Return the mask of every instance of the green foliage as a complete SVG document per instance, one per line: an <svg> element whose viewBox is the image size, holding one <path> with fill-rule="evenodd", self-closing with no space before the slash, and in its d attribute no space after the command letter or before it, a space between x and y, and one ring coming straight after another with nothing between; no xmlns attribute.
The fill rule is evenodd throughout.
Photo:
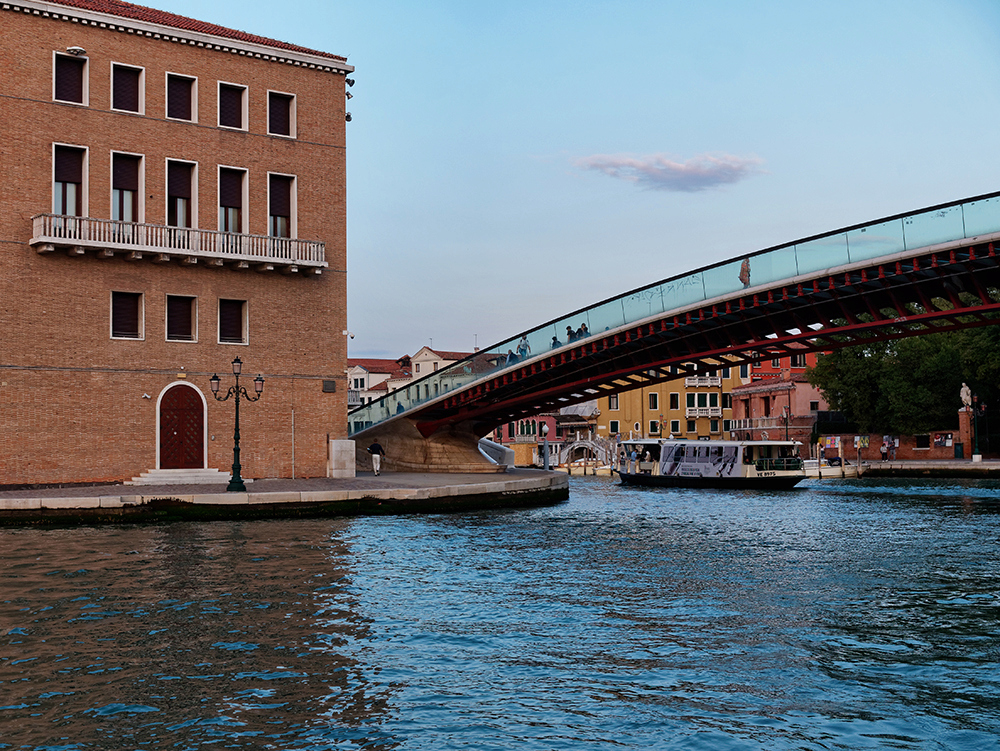
<svg viewBox="0 0 1000 751"><path fill-rule="evenodd" d="M1000 384L1000 326L990 326L960 331L928 335L841 349L820 357L817 366L808 372L809 381L821 391L832 409L840 411L863 432L907 435L957 427L957 412L962 405L959 394L963 381L987 404L998 405L996 384Z"/></svg>

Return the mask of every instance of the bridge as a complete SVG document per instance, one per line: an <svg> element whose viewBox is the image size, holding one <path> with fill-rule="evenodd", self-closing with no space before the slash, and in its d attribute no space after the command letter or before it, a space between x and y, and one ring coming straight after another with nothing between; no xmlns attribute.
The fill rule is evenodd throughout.
<svg viewBox="0 0 1000 751"><path fill-rule="evenodd" d="M387 444L388 466L409 471L498 471L477 452L478 439L503 423L603 396L762 358L768 359L1000 322L1000 267L994 246L1000 247L1000 191L885 218L758 251L654 283L573 312L485 349L349 413L349 433L361 448L375 436ZM529 347L517 355L522 338Z"/></svg>

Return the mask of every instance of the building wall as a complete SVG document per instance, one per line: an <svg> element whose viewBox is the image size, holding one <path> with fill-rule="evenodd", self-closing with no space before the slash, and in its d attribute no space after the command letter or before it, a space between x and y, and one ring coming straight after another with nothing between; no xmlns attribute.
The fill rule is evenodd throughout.
<svg viewBox="0 0 1000 751"><path fill-rule="evenodd" d="M344 75L19 12L0 11L0 78L6 82L0 98L0 122L4 122L3 185L0 206L0 297L0 485L121 480L157 466L157 400L168 384L185 380L207 397L208 466L227 469L232 461L233 402L216 403L209 390L209 377L217 371L225 389L233 382L230 363L237 355L244 361L245 386L259 371L266 379L263 398L241 409L242 461L246 477L324 475L327 439L346 435L346 241ZM30 245L33 215L52 212L53 147L56 142L88 148L88 181L83 216L111 218L111 151L144 155L143 214L147 224L166 224L166 159L197 162L198 228L218 230L217 165L247 169L245 232L268 234L267 173L274 172L297 176L297 238L324 241L327 267L320 276L182 265L178 262L128 261L122 254L100 259L93 250L74 257L61 250L40 255ZM85 106L53 102L53 53L73 45L87 49L90 102ZM111 62L145 67L145 114L111 111ZM144 337L138 341L110 338L110 292L138 292L144 295ZM198 77L198 122L189 124L165 119L166 72ZM197 297L197 342L165 341L165 307L167 294ZM217 127L217 81L248 86L248 132ZM297 138L266 135L267 89L291 93L296 96ZM218 299L247 300L247 344L218 343Z"/></svg>

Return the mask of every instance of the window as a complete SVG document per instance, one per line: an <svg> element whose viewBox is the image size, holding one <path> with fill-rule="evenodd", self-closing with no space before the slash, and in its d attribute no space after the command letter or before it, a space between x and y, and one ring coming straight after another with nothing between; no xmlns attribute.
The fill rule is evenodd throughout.
<svg viewBox="0 0 1000 751"><path fill-rule="evenodd" d="M86 149L56 145L54 152L53 214L72 216L83 216L83 190Z"/></svg>
<svg viewBox="0 0 1000 751"><path fill-rule="evenodd" d="M649 434L658 434L660 429L660 423L656 420L649 420Z"/></svg>
<svg viewBox="0 0 1000 751"><path fill-rule="evenodd" d="M648 396L648 405L650 410L658 410L658 393L649 393Z"/></svg>
<svg viewBox="0 0 1000 751"><path fill-rule="evenodd" d="M696 420L687 420L686 423L687 433L696 433L697 431L696 424Z"/></svg>
<svg viewBox="0 0 1000 751"><path fill-rule="evenodd" d="M704 392L699 392L701 393L697 393L697 406L700 408L704 408L708 407L708 394Z"/></svg>
<svg viewBox="0 0 1000 751"><path fill-rule="evenodd" d="M741 364L739 370L741 378L745 379L749 377L749 368L748 364Z"/></svg>
<svg viewBox="0 0 1000 751"><path fill-rule="evenodd" d="M930 434L923 434L921 435L915 435L915 449L930 449Z"/></svg>
<svg viewBox="0 0 1000 751"><path fill-rule="evenodd" d="M243 220L242 213L245 171L244 170L220 167L219 172L219 230L223 232L239 233L243 232Z"/></svg>
<svg viewBox="0 0 1000 751"><path fill-rule="evenodd" d="M670 420L670 430L671 434L676 434L680 433L680 420Z"/></svg>
<svg viewBox="0 0 1000 751"><path fill-rule="evenodd" d="M686 407L690 409L695 407L695 393L689 391L686 395Z"/></svg>
<svg viewBox="0 0 1000 751"><path fill-rule="evenodd" d="M806 356L805 354L795 354L791 356L791 368L803 368L807 367Z"/></svg>
<svg viewBox="0 0 1000 751"><path fill-rule="evenodd" d="M809 410L814 412L819 410L819 401L810 401L809 404Z"/></svg>
<svg viewBox="0 0 1000 751"><path fill-rule="evenodd" d="M639 422L635 422L633 428L633 430L638 434L641 430L641 425Z"/></svg>
<svg viewBox="0 0 1000 751"><path fill-rule="evenodd" d="M709 401L708 406L712 408L719 408L719 394L715 392L708 393Z"/></svg>
<svg viewBox="0 0 1000 751"><path fill-rule="evenodd" d="M166 118L190 121L196 120L196 79L168 73L166 87Z"/></svg>
<svg viewBox="0 0 1000 751"><path fill-rule="evenodd" d="M55 100L80 104L87 104L87 59L83 57L63 55L56 52L54 62L54 85L53 96Z"/></svg>
<svg viewBox="0 0 1000 751"><path fill-rule="evenodd" d="M273 237L281 237L288 238L292 236L292 210L293 178L289 176L269 174L269 235Z"/></svg>
<svg viewBox="0 0 1000 751"><path fill-rule="evenodd" d="M731 393L723 392L722 395L722 409L732 409L732 397Z"/></svg>
<svg viewBox="0 0 1000 751"><path fill-rule="evenodd" d="M193 227L192 187L193 183L194 165L187 162L167 161L167 225L175 227Z"/></svg>
<svg viewBox="0 0 1000 751"><path fill-rule="evenodd" d="M515 429L515 423L508 423L508 438L513 439L516 434Z"/></svg>
<svg viewBox="0 0 1000 751"><path fill-rule="evenodd" d="M142 293L119 292L111 291L111 337L123 339L143 339L142 324Z"/></svg>
<svg viewBox="0 0 1000 751"><path fill-rule="evenodd" d="M144 71L140 68L116 64L112 64L112 109L137 113L143 112L143 77Z"/></svg>
<svg viewBox="0 0 1000 751"><path fill-rule="evenodd" d="M674 410L679 409L679 393L675 392L671 392L669 396L669 409Z"/></svg>
<svg viewBox="0 0 1000 751"><path fill-rule="evenodd" d="M295 99L293 95L270 91L268 95L268 133L274 135L295 136Z"/></svg>
<svg viewBox="0 0 1000 751"><path fill-rule="evenodd" d="M616 434L620 432L619 427L619 420L609 420L609 432L612 434Z"/></svg>
<svg viewBox="0 0 1000 751"><path fill-rule="evenodd" d="M167 341L196 341L196 297L168 295L166 299L166 317Z"/></svg>
<svg viewBox="0 0 1000 751"><path fill-rule="evenodd" d="M719 433L719 419L710 419L710 433Z"/></svg>
<svg viewBox="0 0 1000 751"><path fill-rule="evenodd" d="M234 343L243 344L247 343L246 328L246 317L247 303L243 300L219 299L219 343Z"/></svg>
<svg viewBox="0 0 1000 751"><path fill-rule="evenodd" d="M776 358L771 360L771 364L773 368L778 369L780 368L780 359Z"/></svg>
<svg viewBox="0 0 1000 751"><path fill-rule="evenodd" d="M420 373L420 364L418 363L416 363L414 367L415 367L415 373L418 374Z"/></svg>
<svg viewBox="0 0 1000 751"><path fill-rule="evenodd" d="M246 87L219 82L218 115L219 126L238 129L246 129Z"/></svg>
<svg viewBox="0 0 1000 751"><path fill-rule="evenodd" d="M769 417L771 414L771 397L764 396L761 399L763 417Z"/></svg>
<svg viewBox="0 0 1000 751"><path fill-rule="evenodd" d="M732 429L732 421L730 420L723 420L723 431L729 433Z"/></svg>
<svg viewBox="0 0 1000 751"><path fill-rule="evenodd" d="M619 409L619 394L613 394L608 397L609 401L609 410L618 411Z"/></svg>
<svg viewBox="0 0 1000 751"><path fill-rule="evenodd" d="M141 157L133 155L114 153L112 157L112 205L111 218L116 221L129 222L141 222L139 214L140 176Z"/></svg>
<svg viewBox="0 0 1000 751"><path fill-rule="evenodd" d="M721 369L721 376L723 379L727 379L731 378L731 367L726 367Z"/></svg>

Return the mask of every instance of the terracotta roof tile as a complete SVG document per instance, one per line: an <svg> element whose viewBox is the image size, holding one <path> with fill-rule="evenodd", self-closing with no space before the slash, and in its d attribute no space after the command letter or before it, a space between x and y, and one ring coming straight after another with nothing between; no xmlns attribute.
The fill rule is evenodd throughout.
<svg viewBox="0 0 1000 751"><path fill-rule="evenodd" d="M71 7L93 12L109 14L124 18L167 26L188 31L200 33L296 52L342 61L347 61L344 57L237 30L159 10L118 0L48 0L53 4Z"/></svg>
<svg viewBox="0 0 1000 751"><path fill-rule="evenodd" d="M362 367L370 372L385 373L391 373L399 370L399 361L391 359L369 358L348 358L347 363L349 367Z"/></svg>

